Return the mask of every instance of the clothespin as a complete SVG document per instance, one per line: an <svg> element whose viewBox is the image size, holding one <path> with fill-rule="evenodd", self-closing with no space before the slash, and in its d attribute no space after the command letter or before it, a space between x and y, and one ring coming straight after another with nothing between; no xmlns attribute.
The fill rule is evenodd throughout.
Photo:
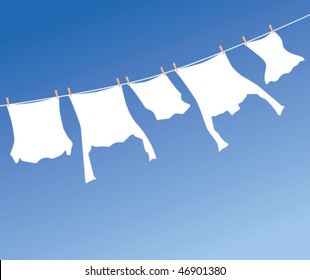
<svg viewBox="0 0 310 280"><path fill-rule="evenodd" d="M59 99L58 92L59 91L55 90L55 94L57 99Z"/></svg>
<svg viewBox="0 0 310 280"><path fill-rule="evenodd" d="M9 99L10 98L6 97L7 106L10 107L10 104Z"/></svg>
<svg viewBox="0 0 310 280"><path fill-rule="evenodd" d="M119 87L121 87L120 81L119 78L116 78L116 80L118 84Z"/></svg>
<svg viewBox="0 0 310 280"><path fill-rule="evenodd" d="M130 82L128 76L125 77L128 85L130 86Z"/></svg>
<svg viewBox="0 0 310 280"><path fill-rule="evenodd" d="M219 46L219 47L223 55L226 53L224 51L222 45Z"/></svg>
<svg viewBox="0 0 310 280"><path fill-rule="evenodd" d="M276 33L275 32L273 29L272 25L270 23L269 28L270 29L272 33Z"/></svg>
<svg viewBox="0 0 310 280"><path fill-rule="evenodd" d="M72 95L70 87L66 88L68 89L69 96L72 97Z"/></svg>
<svg viewBox="0 0 310 280"><path fill-rule="evenodd" d="M176 72L178 72L178 69L175 63L173 63L174 69L175 67Z"/></svg>
<svg viewBox="0 0 310 280"><path fill-rule="evenodd" d="M163 75L165 76L166 75L164 70L163 67L160 67L161 70Z"/></svg>
<svg viewBox="0 0 310 280"><path fill-rule="evenodd" d="M242 38L245 44L247 45L248 44L246 39L245 36L242 36Z"/></svg>

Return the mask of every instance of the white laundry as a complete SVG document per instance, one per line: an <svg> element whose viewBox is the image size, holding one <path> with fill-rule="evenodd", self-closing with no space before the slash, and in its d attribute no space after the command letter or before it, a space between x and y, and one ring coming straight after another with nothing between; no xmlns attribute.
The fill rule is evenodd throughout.
<svg viewBox="0 0 310 280"><path fill-rule="evenodd" d="M232 115L240 109L239 104L245 99L248 94L256 94L267 101L280 116L284 107L275 100L262 89L254 83L242 76L233 68L225 54L219 54L213 58L199 64L185 68L180 68L177 73L185 83L193 95L197 102L203 117L206 127L214 139L217 143L219 151L228 146L228 145L214 128L212 118L227 111Z"/></svg>
<svg viewBox="0 0 310 280"><path fill-rule="evenodd" d="M32 103L22 104L11 104L8 109L12 124L14 136L14 144L11 153L12 157L16 163L20 160L26 162L35 163L44 158L55 158L61 155L65 152L69 155L71 154L72 142L65 133L62 122L60 112L59 100L55 97L47 100Z"/></svg>
<svg viewBox="0 0 310 280"><path fill-rule="evenodd" d="M97 147L108 147L116 143L123 142L132 135L142 140L145 150L149 156L149 160L156 159L156 156L152 146L147 137L139 126L133 119L128 110L123 93L122 88L117 86L106 90L85 94L76 94L72 95L71 100L80 124L82 137L83 147L84 169L86 183L96 179L93 172L89 156L92 146Z"/></svg>
<svg viewBox="0 0 310 280"><path fill-rule="evenodd" d="M152 79L144 82L134 83L129 84L138 97L146 108L153 112L157 120L162 120L171 118L175 114L184 114L190 106L190 105L181 100L181 94L175 87L171 82L167 76L162 75Z"/></svg>
<svg viewBox="0 0 310 280"><path fill-rule="evenodd" d="M301 61L305 61L303 57L293 54L284 49L283 43L280 36L276 33L271 33L264 38L254 41L248 42L247 47L251 49L254 52L263 59L266 65L265 76L265 82L267 83L276 81L284 74L290 73L294 67L298 65Z"/></svg>

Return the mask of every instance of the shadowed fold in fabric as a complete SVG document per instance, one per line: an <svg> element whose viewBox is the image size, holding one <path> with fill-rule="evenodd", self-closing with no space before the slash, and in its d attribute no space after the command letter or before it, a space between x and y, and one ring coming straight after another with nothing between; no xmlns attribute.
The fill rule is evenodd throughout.
<svg viewBox="0 0 310 280"><path fill-rule="evenodd" d="M251 49L255 53L263 59L266 65L265 76L265 83L274 82L276 81L284 74L290 73L294 67L298 65L301 61L305 61L303 57L293 54L289 52L284 48L282 40L280 36L276 33L271 33L264 38L254 41L248 42L247 47Z"/></svg>
<svg viewBox="0 0 310 280"><path fill-rule="evenodd" d="M147 81L136 83L131 83L130 86L136 94L144 106L146 108L153 112L157 120L162 120L171 118L174 114L184 114L188 109L191 106L183 101L182 102L181 94L175 87L171 82L167 76L162 75Z"/></svg>
<svg viewBox="0 0 310 280"><path fill-rule="evenodd" d="M84 167L85 179L86 183L96 179L93 173L92 167L89 156L92 147L109 147L114 144L126 141L132 135L142 140L145 150L148 154L149 160L156 159L156 155L150 142L145 134L132 117L127 107L122 88L117 86L106 90L85 94L75 94L70 98L78 118L81 128L83 151Z"/></svg>
<svg viewBox="0 0 310 280"><path fill-rule="evenodd" d="M49 158L53 159L61 155L65 152L69 155L71 154L72 142L65 133L62 122L60 112L59 100L55 97L47 100L32 103L22 104L11 104L8 109L12 124L14 136L14 144L11 153L12 157L16 163L20 160L26 162L35 163L44 158Z"/></svg>
<svg viewBox="0 0 310 280"><path fill-rule="evenodd" d="M199 64L192 66L178 69L178 74L185 83L195 98L202 114L206 127L216 142L220 151L228 145L214 128L212 118L223 113L228 112L232 115L240 109L239 104L242 103L248 94L256 94L267 101L280 116L284 107L281 105L262 89L257 85L241 75L233 68L225 54L220 54L212 58Z"/></svg>

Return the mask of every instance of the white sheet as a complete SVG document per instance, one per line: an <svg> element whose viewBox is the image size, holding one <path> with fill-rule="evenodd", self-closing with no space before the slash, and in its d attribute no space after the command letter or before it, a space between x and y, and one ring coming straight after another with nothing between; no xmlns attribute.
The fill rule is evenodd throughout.
<svg viewBox="0 0 310 280"><path fill-rule="evenodd" d="M72 95L71 100L80 124L82 137L83 147L84 169L86 183L96 179L93 172L89 156L92 146L97 147L108 147L116 143L123 142L132 135L142 140L145 150L149 156L149 160L155 159L156 156L152 146L147 137L142 130L133 119L128 110L123 94L122 88L117 86L106 90L85 94L76 94Z"/></svg>
<svg viewBox="0 0 310 280"><path fill-rule="evenodd" d="M226 55L220 54L213 58L199 64L185 68L180 68L177 73L185 83L193 95L197 102L203 117L206 127L214 139L217 143L219 151L228 146L228 143L223 140L219 134L214 128L212 118L227 111L232 115L240 109L239 104L245 99L248 94L256 94L267 101L280 116L284 107L275 100L262 89L254 83L239 74L231 65Z"/></svg>

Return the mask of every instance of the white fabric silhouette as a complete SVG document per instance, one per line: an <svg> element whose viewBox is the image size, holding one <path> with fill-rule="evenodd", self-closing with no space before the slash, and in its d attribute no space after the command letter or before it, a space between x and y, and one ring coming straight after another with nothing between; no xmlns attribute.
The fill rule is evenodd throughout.
<svg viewBox="0 0 310 280"><path fill-rule="evenodd" d="M227 111L232 115L240 109L239 104L245 99L248 94L256 94L267 101L280 116L284 107L275 100L257 85L239 74L231 65L226 55L220 54L213 58L199 64L185 68L180 68L177 73L185 83L195 98L202 114L206 127L214 139L217 143L219 151L228 146L228 143L225 142L214 128L212 118Z"/></svg>
<svg viewBox="0 0 310 280"><path fill-rule="evenodd" d="M49 158L53 159L61 155L65 152L69 155L71 154L72 142L65 133L62 122L60 112L59 100L55 97L50 99L33 103L21 104L11 104L8 109L12 124L14 136L14 144L11 153L12 157L17 164L19 160L26 162L35 163L44 158Z"/></svg>
<svg viewBox="0 0 310 280"><path fill-rule="evenodd" d="M265 83L274 82L276 81L284 74L290 73L294 67L298 65L301 61L305 61L303 57L293 54L284 49L283 43L280 36L276 33L271 33L264 38L254 41L248 42L247 47L249 48L259 56L263 59L266 65L265 76Z"/></svg>
<svg viewBox="0 0 310 280"><path fill-rule="evenodd" d="M136 83L131 83L130 85L138 97L146 108L153 112L157 120L162 120L171 118L175 114L184 114L190 106L190 105L181 100L181 93L176 89L167 76L162 75L155 78L144 82Z"/></svg>
<svg viewBox="0 0 310 280"><path fill-rule="evenodd" d="M145 150L149 156L149 160L156 159L156 156L152 146L147 137L139 126L133 119L128 110L123 93L122 88L117 86L109 89L87 94L76 94L72 95L71 100L80 124L82 137L83 147L84 169L86 183L96 179L93 172L89 156L92 146L97 147L108 147L116 143L123 142L132 135L142 140Z"/></svg>

